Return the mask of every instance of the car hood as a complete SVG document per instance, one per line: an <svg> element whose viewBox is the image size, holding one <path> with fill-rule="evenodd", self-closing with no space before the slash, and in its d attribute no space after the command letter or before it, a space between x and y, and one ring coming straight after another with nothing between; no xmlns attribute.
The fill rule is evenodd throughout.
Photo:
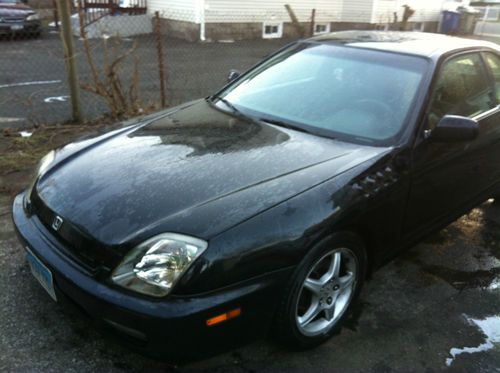
<svg viewBox="0 0 500 373"><path fill-rule="evenodd" d="M359 146L262 123L247 122L220 111L203 100L144 125L140 125L88 146L55 164L40 180L37 187L38 194L47 206L65 219L104 244L117 245L138 241L165 231L189 234L206 239L351 167L384 152L382 148Z"/></svg>

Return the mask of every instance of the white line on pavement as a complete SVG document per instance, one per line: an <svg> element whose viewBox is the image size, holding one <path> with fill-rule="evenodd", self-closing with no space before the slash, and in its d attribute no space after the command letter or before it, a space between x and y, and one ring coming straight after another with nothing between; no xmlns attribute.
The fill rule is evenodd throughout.
<svg viewBox="0 0 500 373"><path fill-rule="evenodd" d="M56 96L54 97L49 97L44 99L44 102L47 103L62 102L66 102L69 97L70 96Z"/></svg>
<svg viewBox="0 0 500 373"><path fill-rule="evenodd" d="M37 81L27 82L8 84L0 85L0 88L5 88L21 86L37 85L50 84L54 84L61 83L61 80L50 80L48 81Z"/></svg>
<svg viewBox="0 0 500 373"><path fill-rule="evenodd" d="M4 117L0 117L0 123L8 123L20 121L24 120L26 118L20 118Z"/></svg>

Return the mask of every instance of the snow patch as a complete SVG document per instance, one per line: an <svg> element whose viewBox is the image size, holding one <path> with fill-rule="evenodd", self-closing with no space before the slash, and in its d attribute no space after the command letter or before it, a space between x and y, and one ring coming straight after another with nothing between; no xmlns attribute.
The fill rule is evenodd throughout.
<svg viewBox="0 0 500 373"><path fill-rule="evenodd" d="M470 354L474 353L487 351L493 349L496 344L500 343L500 316L492 316L484 319L475 319L466 317L467 321L472 325L476 326L486 337L485 342L475 347L452 348L450 351L451 358L446 358L446 365L450 366L458 355L465 353L469 353Z"/></svg>

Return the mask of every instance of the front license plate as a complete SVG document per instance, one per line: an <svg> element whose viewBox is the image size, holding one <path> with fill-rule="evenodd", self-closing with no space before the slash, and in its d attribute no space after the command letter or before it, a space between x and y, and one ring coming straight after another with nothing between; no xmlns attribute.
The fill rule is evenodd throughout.
<svg viewBox="0 0 500 373"><path fill-rule="evenodd" d="M21 30L25 27L22 25L11 25L11 30L14 31Z"/></svg>
<svg viewBox="0 0 500 373"><path fill-rule="evenodd" d="M56 295L54 290L53 281L53 277L51 272L35 255L27 246L26 249L26 254L27 260L29 264L33 275L48 293L54 301L57 301Z"/></svg>

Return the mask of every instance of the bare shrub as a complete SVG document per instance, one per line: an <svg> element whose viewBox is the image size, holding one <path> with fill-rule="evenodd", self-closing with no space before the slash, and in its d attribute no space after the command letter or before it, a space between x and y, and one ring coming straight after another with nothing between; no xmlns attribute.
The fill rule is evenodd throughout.
<svg viewBox="0 0 500 373"><path fill-rule="evenodd" d="M139 79L139 59L135 53L137 46L137 41L134 41L132 47L124 51L120 51L122 43L118 38L114 38L111 47L107 36L102 38L102 49L104 57L102 69L98 67L94 59L93 48L90 44L85 28L83 11L79 8L79 18L80 34L83 44L85 57L90 68L92 80L90 83L80 83L82 89L102 97L105 101L109 109L109 114L114 118L119 119L139 114L141 111L141 104L138 93ZM127 59L132 59L134 65L129 85L124 84L121 74L122 66Z"/></svg>

